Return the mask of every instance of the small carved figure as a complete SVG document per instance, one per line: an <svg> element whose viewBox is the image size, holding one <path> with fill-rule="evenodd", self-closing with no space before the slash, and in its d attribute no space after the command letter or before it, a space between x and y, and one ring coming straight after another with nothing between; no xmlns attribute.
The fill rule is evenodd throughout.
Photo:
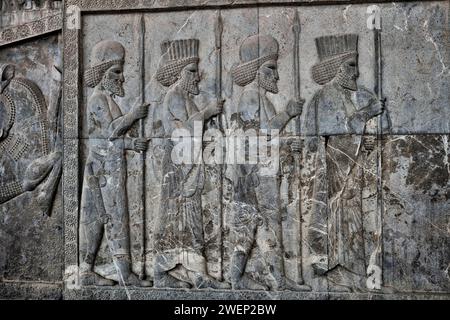
<svg viewBox="0 0 450 320"><path fill-rule="evenodd" d="M357 85L357 79L359 75L358 64L358 36L353 34L337 36L328 36L315 39L320 60L312 69L313 80L323 86L314 96L307 109L306 122L306 145L308 152L316 152L318 168L326 168L322 174L317 171L314 186L314 195L315 199L312 211L312 222L309 232L311 247L316 256L313 267L317 275L325 275L337 291L364 288L368 269L367 255L364 232L362 205L362 195L364 168L367 157L374 148L374 137L364 136L367 122L384 111L384 103L378 100L375 94ZM326 143L321 142L321 137L326 137Z"/></svg>
<svg viewBox="0 0 450 320"><path fill-rule="evenodd" d="M204 168L203 161L198 159L202 154L196 154L190 163L178 163L172 158L175 142L171 139L175 130L183 129L198 141L194 142L201 146L201 136L194 136L194 125L203 126L208 119L222 112L223 101L209 106L201 110L197 107L191 96L199 94L198 84L200 80L198 67L199 59L199 41L195 39L167 41L162 44L162 61L156 76L158 81L169 89L164 99L162 120L165 133L165 154L163 162L163 175L161 205L156 222L155 247L154 286L162 288L188 288L192 285L196 288L226 289L230 287L228 283L219 282L208 274L206 259L204 253L204 236L201 198L204 185ZM176 268L181 266L186 277L180 280L169 273Z"/></svg>
<svg viewBox="0 0 450 320"><path fill-rule="evenodd" d="M261 238L260 245L267 269L273 279L272 290L309 290L309 286L299 285L285 276L282 246L280 183L280 175L279 170L273 175L260 174L264 169L265 164L261 163L257 165L250 164L236 165L234 175L231 179L234 183L234 220L235 247L231 259L230 276L233 289L267 290L268 286L253 279L245 272L248 259L256 242L256 230ZM275 94L279 92L277 83L279 79L277 65L279 46L277 40L270 36L255 35L245 39L240 48L240 56L241 64L233 69L233 77L236 84L245 88L239 100L237 118L237 126L245 130L253 128L258 132L262 129L282 131L291 119L301 114L304 101L290 101L284 111L277 113L274 106L267 96L267 92Z"/></svg>
<svg viewBox="0 0 450 320"><path fill-rule="evenodd" d="M0 204L15 198L24 193L33 191L34 207L43 214L50 215L55 192L58 185L61 172L61 158L60 145L56 140L50 153L50 137L57 139L56 134L57 126L49 130L48 122L57 123L59 104L52 106L47 110L44 96L38 86L28 79L15 76L15 69L13 65L6 64L0 67L0 152L2 156L0 162L0 167L4 173L0 177ZM30 126L30 123L36 123L38 127Z"/></svg>
<svg viewBox="0 0 450 320"><path fill-rule="evenodd" d="M91 65L85 76L86 84L94 90L88 101L87 111L88 119L89 145L89 154L85 166L81 204L80 225L80 245L82 258L81 269L81 285L97 285L101 286L114 285L115 281L103 277L94 271L96 256L105 231L112 258L118 273L120 285L152 286L151 281L141 280L136 274L132 272L130 250L130 231L127 201L126 178L126 163L125 150L133 150L137 152L146 150L148 142L145 138L131 138L126 136L127 131L138 120L146 117L148 113L148 105L139 105L135 107L128 113L124 115L114 99L115 96L123 97L125 94L123 86L124 78L123 71L125 59L125 49L120 43L113 41L101 41L93 47L91 59Z"/></svg>

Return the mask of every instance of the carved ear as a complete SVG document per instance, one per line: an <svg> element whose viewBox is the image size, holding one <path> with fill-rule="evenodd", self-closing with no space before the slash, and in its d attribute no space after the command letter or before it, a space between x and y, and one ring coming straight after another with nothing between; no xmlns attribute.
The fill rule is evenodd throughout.
<svg viewBox="0 0 450 320"><path fill-rule="evenodd" d="M6 81L10 81L15 75L15 68L13 65L9 64L5 66L4 66L1 71L1 80L2 82Z"/></svg>

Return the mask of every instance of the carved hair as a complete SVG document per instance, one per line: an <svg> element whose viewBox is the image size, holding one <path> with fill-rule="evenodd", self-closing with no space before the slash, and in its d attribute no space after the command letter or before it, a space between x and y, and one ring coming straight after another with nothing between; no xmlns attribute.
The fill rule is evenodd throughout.
<svg viewBox="0 0 450 320"><path fill-rule="evenodd" d="M278 54L274 54L272 55L266 56L234 67L232 70L232 76L235 83L240 86L245 86L249 84L255 80L257 72L261 65L268 61L273 60L278 60Z"/></svg>
<svg viewBox="0 0 450 320"><path fill-rule="evenodd" d="M164 65L159 68L156 74L156 78L158 82L159 82L164 86L169 87L177 81L181 72L183 68L192 63L198 63L200 58L191 57L193 58L188 58L180 60L176 60L171 62Z"/></svg>
<svg viewBox="0 0 450 320"><path fill-rule="evenodd" d="M334 79L337 74L342 63L352 56L356 56L358 51L358 35L354 34L345 34L343 35L335 35L319 37L315 39L318 54L320 62L312 67L312 77L315 82L321 85L325 84Z"/></svg>
<svg viewBox="0 0 450 320"><path fill-rule="evenodd" d="M357 55L356 51L349 53L345 53L330 59L328 59L317 64L312 67L312 77L315 82L321 85L323 85L329 82L335 78L343 62L344 62L351 57Z"/></svg>
<svg viewBox="0 0 450 320"><path fill-rule="evenodd" d="M240 65L233 68L232 72L233 80L240 86L246 86L255 80L258 69L266 62L270 60L278 60L279 45L276 39L268 35L254 35L245 39L241 45L240 50Z"/></svg>
<svg viewBox="0 0 450 320"><path fill-rule="evenodd" d="M124 64L124 60L112 60L114 61L109 61L89 68L86 72L85 75L85 82L87 86L91 87L95 87L99 84L103 77L106 71L114 65L119 64L123 65Z"/></svg>
<svg viewBox="0 0 450 320"><path fill-rule="evenodd" d="M184 39L182 40L166 41L161 44L162 57L162 61L156 74L156 79L164 86L169 87L177 81L183 68L192 63L199 63L199 57L198 53L199 47L199 40L195 39Z"/></svg>
<svg viewBox="0 0 450 320"><path fill-rule="evenodd" d="M116 64L124 65L125 55L125 48L119 42L110 40L105 40L96 44L92 50L91 61L91 67L86 70L85 76L85 80L86 84L90 87L94 87L98 85L102 79L106 71L111 67Z"/></svg>

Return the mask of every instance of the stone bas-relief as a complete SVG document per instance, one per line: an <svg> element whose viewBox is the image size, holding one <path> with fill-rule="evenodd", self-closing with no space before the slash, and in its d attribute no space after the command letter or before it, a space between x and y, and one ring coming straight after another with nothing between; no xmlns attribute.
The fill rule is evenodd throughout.
<svg viewBox="0 0 450 320"><path fill-rule="evenodd" d="M0 99L1 103L0 149L3 153L2 162L3 174L1 179L0 198L0 205L26 192L30 192L38 188L37 194L35 192L37 211L50 215L52 201L58 184L61 171L61 154L60 149L61 139L58 135L57 128L59 113L59 103L51 108L47 108L44 97L38 86L33 82L24 78L15 77L15 67L11 65L3 65L1 69L2 82ZM51 138L53 143L49 144ZM34 129L32 125L37 125Z"/></svg>
<svg viewBox="0 0 450 320"><path fill-rule="evenodd" d="M2 163L0 210L9 229L0 235L0 268L9 280L15 280L10 271L19 263L11 263L12 228L41 214L48 219L33 223L47 230L58 221L64 222L64 253L55 251L55 261L64 261L64 270L59 277L43 277L43 281L65 281L61 292L66 299L191 299L296 299L449 297L449 158L448 130L442 120L448 113L448 98L441 90L448 82L448 47L442 34L448 33L448 3L443 1L380 4L382 31L368 30L369 4L316 5L258 5L251 1L244 8L238 3L190 8L190 2L172 12L171 4L115 1L69 1L64 6L77 5L81 11L81 30L66 26L64 44L64 123L60 123L56 89L51 91L46 79L36 83L36 76L18 76L17 61L2 60L0 112ZM58 1L18 1L2 7L3 15L27 17L28 10L54 10ZM228 157L233 148L232 135L263 134L265 141L248 139L237 153L247 163L234 162ZM22 217L6 214L22 199L27 199L30 214ZM16 284L0 284L0 296L11 296ZM263 142L268 144L268 154L253 154ZM62 168L64 172L61 195L57 192ZM189 146L180 144L181 137L191 137ZM24 279L38 282L41 272ZM410 45L415 46L414 54L402 50ZM42 68L37 64L28 64L32 70ZM61 197L64 201L64 219L61 213ZM23 82L31 89L18 90ZM35 242L46 237L37 233ZM163 5L166 11L152 10Z"/></svg>
<svg viewBox="0 0 450 320"><path fill-rule="evenodd" d="M60 191L62 167L62 80L58 35L55 34L44 38L0 48L1 81L0 106L0 147L1 151L0 162L0 256L0 286L1 296L28 297L22 286L34 282L45 282L45 285L37 285L34 292L41 292L44 296L57 298L61 296L61 286L57 283L62 280L63 261L62 212L61 206L62 198ZM7 281L12 284L3 286L3 281Z"/></svg>
<svg viewBox="0 0 450 320"><path fill-rule="evenodd" d="M183 267L189 281L196 288L229 289L229 284L221 283L208 275L206 259L204 255L204 237L201 199L205 176L203 160L196 161L192 164L178 164L174 155L174 149L175 145L171 138L176 130L184 130L188 133L194 135L195 126L203 126L204 122L222 112L223 102L200 109L196 105L191 96L199 94L198 84L200 80L198 67L199 57L198 53L199 41L195 39L186 39L162 43L163 60L156 76L159 82L165 86L170 87L164 99L162 119L166 140L163 170L162 192L161 207L156 221L155 248L156 253L154 271L155 287L182 288L187 288L191 286L186 282L175 278L168 272L177 267ZM201 151L194 153L194 160L201 156ZM194 140L203 138L194 136Z"/></svg>
<svg viewBox="0 0 450 320"><path fill-rule="evenodd" d="M307 132L316 135L306 139L307 152L316 154L317 172L321 171L316 177L313 188L313 196L315 200L311 214L314 222L310 226L311 246L315 251L317 262L313 263L314 270L318 275L326 274L331 283L336 286L336 290L367 289L366 283L369 275L380 278L373 281L381 284L381 265L376 262L381 254L379 231L372 235L379 244L372 247L379 252L365 252L370 247L366 245L363 206L363 192L364 176L377 171L370 168L370 157L374 157L374 137L364 136L366 125L369 120L383 113L383 101L379 101L374 93L358 87L357 80L359 75L358 62L358 36L353 34L338 36L327 36L316 39L317 48L320 62L313 67L312 73L314 81L324 86L314 96L308 107L306 118ZM366 254L371 258L370 269Z"/></svg>
<svg viewBox="0 0 450 320"><path fill-rule="evenodd" d="M283 261L281 219L280 182L278 170L271 167L272 163L265 164L262 160L260 165L245 164L233 166L230 179L234 185L233 196L233 234L235 247L232 254L230 272L233 289L240 290L265 290L269 288L251 278L245 271L248 258L256 240L256 233L259 232L261 251L264 255L264 259L273 279L272 288L276 290L308 290L309 287L296 284L293 280L286 278ZM255 35L245 39L240 48L240 63L233 71L233 78L237 85L246 87L240 96L236 118L236 128L244 130L274 130L281 131L291 119L299 115L302 110L303 101L291 101L283 112L277 113L272 103L267 96L267 91L276 95L279 91L277 85L279 79L277 65L279 46L277 40L270 36ZM246 149L246 157L250 156Z"/></svg>
<svg viewBox="0 0 450 320"><path fill-rule="evenodd" d="M95 89L88 101L88 107L89 155L85 165L80 218L80 253L82 257L81 274L81 285L114 286L114 281L105 278L94 271L94 263L104 232L108 242L108 246L114 261L120 281L124 285L133 285L150 286L151 282L139 279L131 270L130 241L126 192L126 167L125 150L132 150L139 152L147 150L147 140L127 137L126 134L130 127L138 120L146 117L148 105L140 105L124 116L114 99L114 96L124 96L123 81L124 83L123 66L125 62L125 49L120 43L112 41L103 41L94 46L91 58L91 66L86 73L86 84Z"/></svg>

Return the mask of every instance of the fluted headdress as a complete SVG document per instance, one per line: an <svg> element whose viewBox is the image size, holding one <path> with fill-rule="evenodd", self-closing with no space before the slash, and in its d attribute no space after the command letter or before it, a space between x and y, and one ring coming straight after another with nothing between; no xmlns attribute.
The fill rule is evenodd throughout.
<svg viewBox="0 0 450 320"><path fill-rule="evenodd" d="M85 83L90 87L96 87L103 77L104 73L111 67L116 64L124 64L125 54L125 48L118 42L109 40L105 40L100 42L96 44L92 50L91 60L91 64L85 74Z"/></svg>
<svg viewBox="0 0 450 320"><path fill-rule="evenodd" d="M312 77L315 82L321 85L325 84L334 79L342 63L350 57L358 54L358 35L354 34L337 35L320 37L315 40L320 62L312 67Z"/></svg>
<svg viewBox="0 0 450 320"><path fill-rule="evenodd" d="M170 86L177 81L180 74L184 67L192 63L199 63L199 40L195 39L181 39L183 40L165 41L161 45L162 60L156 75L156 80L166 87Z"/></svg>
<svg viewBox="0 0 450 320"><path fill-rule="evenodd" d="M234 81L240 86L245 86L254 81L258 70L261 65L270 60L277 60L278 56L279 46L277 40L270 36L258 35L253 35L244 40L240 48L240 60L241 64L233 68L232 73Z"/></svg>

